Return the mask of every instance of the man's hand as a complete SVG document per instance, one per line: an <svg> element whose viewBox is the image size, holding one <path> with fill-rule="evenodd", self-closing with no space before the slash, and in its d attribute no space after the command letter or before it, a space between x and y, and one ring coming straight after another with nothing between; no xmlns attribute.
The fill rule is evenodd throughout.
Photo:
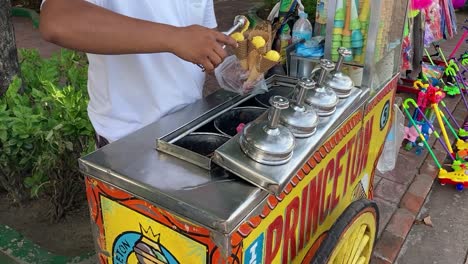
<svg viewBox="0 0 468 264"><path fill-rule="evenodd" d="M177 28L176 32L172 36L171 43L173 43L173 47L171 47L171 52L183 59L203 66L207 72L213 71L224 59L227 55L227 52L223 49L223 45L228 45L234 47L237 45L236 41L232 38L223 34L223 33L197 25L190 26L181 28Z"/></svg>

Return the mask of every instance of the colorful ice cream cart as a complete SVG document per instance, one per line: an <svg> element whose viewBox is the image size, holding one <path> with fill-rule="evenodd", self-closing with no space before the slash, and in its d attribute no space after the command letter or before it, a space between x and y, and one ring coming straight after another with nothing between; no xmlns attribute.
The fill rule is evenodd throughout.
<svg viewBox="0 0 468 264"><path fill-rule="evenodd" d="M80 159L80 168L85 178L97 254L99 263L170 263L369 263L378 229L379 215L377 205L372 201L374 173L387 134L391 126L392 110L398 77L401 40L407 1L376 1L371 2L363 63L349 61L344 67L358 68L362 74L353 80L356 85L344 92L337 90L339 101L331 108L319 109L315 112L294 112L315 98L306 95L332 81L337 72L328 72L334 67L330 61L320 61L322 71L317 81L277 75L267 78L269 93L258 95L240 95L220 90L130 135ZM237 133L235 129L241 118L254 119ZM329 11L328 26L333 32L334 12ZM330 38L325 46L329 57L334 49ZM337 1L327 1L329 10L336 10ZM290 100L295 89L296 100ZM344 48L342 56L348 56Z"/></svg>

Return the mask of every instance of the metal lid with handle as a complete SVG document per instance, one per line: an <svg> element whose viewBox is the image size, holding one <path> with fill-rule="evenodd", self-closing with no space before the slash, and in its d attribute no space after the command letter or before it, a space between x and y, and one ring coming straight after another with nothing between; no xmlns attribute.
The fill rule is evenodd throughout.
<svg viewBox="0 0 468 264"><path fill-rule="evenodd" d="M304 77L299 81L297 85L298 91L297 95L295 99L291 101L289 108L282 111L281 114L280 122L285 126L293 133L295 137L302 138L308 137L312 136L315 132L318 124L319 118L316 111L312 106L305 104L306 93L316 87L316 83L314 80Z"/></svg>
<svg viewBox="0 0 468 264"><path fill-rule="evenodd" d="M249 123L244 129L239 139L240 146L243 152L252 159L260 163L268 165L280 165L288 162L292 156L293 150L295 146L295 139L293 134L285 127L280 124L281 111L287 109L289 106L289 102L287 98L280 96L274 96L270 98L270 103L272 106L269 111L268 120Z"/></svg>
<svg viewBox="0 0 468 264"><path fill-rule="evenodd" d="M345 58L352 56L352 51L346 48L340 47L342 48L338 48L339 58L336 64L336 68L333 74L326 81L326 86L331 88L337 93L338 97L342 99L346 98L350 95L353 88L354 88L354 84L352 80L348 75L344 74L341 70Z"/></svg>
<svg viewBox="0 0 468 264"><path fill-rule="evenodd" d="M312 77L316 71L320 70L320 75L318 81L318 88L313 89L307 93L305 100L307 104L314 106L318 111L317 112L319 116L327 116L331 115L336 111L336 107L339 101L337 94L330 88L325 86L324 83L326 77L329 73L335 69L335 64L331 61L323 58L320 62L320 68L315 69L312 73Z"/></svg>

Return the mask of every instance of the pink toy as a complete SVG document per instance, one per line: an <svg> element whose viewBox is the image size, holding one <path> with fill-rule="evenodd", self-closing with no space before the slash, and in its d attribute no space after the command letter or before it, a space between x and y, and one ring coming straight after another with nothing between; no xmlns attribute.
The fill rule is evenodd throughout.
<svg viewBox="0 0 468 264"><path fill-rule="evenodd" d="M428 107L433 104L438 104L441 100L445 98L445 94L439 87L435 87L429 84L429 87L425 89L420 91L418 94L417 103L421 110L424 111Z"/></svg>
<svg viewBox="0 0 468 264"><path fill-rule="evenodd" d="M431 5L433 1L431 0L412 0L411 3L411 9L416 10L420 10L425 8Z"/></svg>
<svg viewBox="0 0 468 264"><path fill-rule="evenodd" d="M453 5L455 9L459 9L463 8L466 2L466 0L452 0Z"/></svg>
<svg viewBox="0 0 468 264"><path fill-rule="evenodd" d="M445 94L440 88L429 85L429 87L426 92L426 95L428 100L431 105L434 104L438 104L441 100L445 98Z"/></svg>
<svg viewBox="0 0 468 264"><path fill-rule="evenodd" d="M405 132L404 139L408 139L407 140L414 143L419 135L418 131L412 126L410 127L405 127ZM418 124L418 129L421 130L421 126L419 125Z"/></svg>
<svg viewBox="0 0 468 264"><path fill-rule="evenodd" d="M236 130L238 134L239 133L242 132L242 131L244 128L246 124L242 123L241 123L237 126Z"/></svg>
<svg viewBox="0 0 468 264"><path fill-rule="evenodd" d="M427 108L428 104L428 99L426 95L426 91L420 91L418 94L417 103L418 105L421 109L423 111Z"/></svg>

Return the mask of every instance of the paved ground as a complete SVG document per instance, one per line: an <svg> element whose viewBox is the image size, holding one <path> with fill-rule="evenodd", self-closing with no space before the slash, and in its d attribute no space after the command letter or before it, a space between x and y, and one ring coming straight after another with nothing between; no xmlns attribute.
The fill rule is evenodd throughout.
<svg viewBox="0 0 468 264"><path fill-rule="evenodd" d="M381 211L381 219L378 242L376 248L373 263L392 263L396 261L401 264L412 263L464 263L468 246L465 236L468 230L468 213L466 205L468 201L467 193L458 193L450 186L441 187L436 184L431 192L431 188L437 173L433 162L426 154L417 156L412 152L401 150L395 170L384 174L379 174L376 178L375 198ZM38 47L43 56L48 56L51 52L56 51L58 47L41 40L38 33L26 19L15 18L14 23L17 36L17 47ZM228 28L232 21L233 16L242 12L261 1L236 0L217 0L215 5L220 29ZM466 116L466 108L460 104L460 97L456 98L448 98L446 101L451 110L461 119ZM414 220L426 215L431 215L434 225L433 229L422 225L413 225ZM209 78L207 82L207 92L214 90L217 86L214 78ZM453 46L454 40L443 45L449 51ZM439 145L434 145L439 157L443 156ZM2 259L0 254L0 263L9 263ZM419 212L424 203L423 211ZM429 199L425 199L429 193ZM459 22L463 18L459 17ZM434 139L430 142L434 144Z"/></svg>
<svg viewBox="0 0 468 264"><path fill-rule="evenodd" d="M453 186L447 186L441 187L435 180L438 172L432 159L426 152L418 156L411 152L401 149L395 170L380 176L377 180L375 198L381 211L381 223L379 237L374 254L373 263L392 263L396 261L401 264L409 263L414 264L438 263L463 264L466 258L468 245L465 236L468 231L467 211L463 209L468 201L467 193L458 193ZM460 124L468 114L466 107L459 96L454 98L448 98L444 100ZM417 220L430 215L434 223L433 229L423 225L412 225ZM431 143L439 160L443 159L446 155L439 143L435 143L435 138L432 138ZM458 39L452 39L441 44L446 55L450 53ZM468 16L468 12L458 12L457 20L463 22ZM468 45L464 44L460 50L466 50Z"/></svg>
<svg viewBox="0 0 468 264"><path fill-rule="evenodd" d="M425 200L433 185L438 185L437 181L434 183L438 171L431 157L426 150L420 155L416 155L413 151L409 152L400 148L400 152L395 170L384 174L378 173L379 177L376 180L375 199L378 204L381 215L379 236L374 253L373 264L383 264L394 263L397 258L404 243L411 243L405 241L408 234L412 228L415 221L420 219L425 213L419 214ZM459 97L444 100L457 120L461 122L467 114L466 109ZM459 195L453 186L446 185L442 188L445 194L447 194L439 205L452 207L451 197L455 195ZM430 143L438 159L442 160L446 155L439 143L432 139ZM421 243L407 248L406 252L413 252L419 250L433 250L434 247ZM423 259L413 259L409 262L403 261L398 262L404 264L409 263L413 264L426 263L430 263L427 257ZM440 215L429 213L433 217L443 222L449 221L447 217L455 215ZM460 229L455 228L447 229L451 232L466 232L468 228L467 227ZM452 244L447 244L441 241L440 245L436 248L449 248ZM458 262L447 261L438 263L460 263ZM457 219L461 222L467 221L461 217ZM463 243L463 241L454 240L454 243ZM468 202L465 195L465 202ZM467 254L464 250L462 254ZM440 210L444 210L441 206Z"/></svg>
<svg viewBox="0 0 468 264"><path fill-rule="evenodd" d="M396 263L403 264L410 263L414 264L423 263L455 263L464 263L467 261L468 242L467 229L468 209L467 205L468 199L468 192L463 192L459 193L450 188L435 183L433 188L427 199L425 204L418 217L420 219L430 215L434 227L419 224L413 226L404 244Z"/></svg>

